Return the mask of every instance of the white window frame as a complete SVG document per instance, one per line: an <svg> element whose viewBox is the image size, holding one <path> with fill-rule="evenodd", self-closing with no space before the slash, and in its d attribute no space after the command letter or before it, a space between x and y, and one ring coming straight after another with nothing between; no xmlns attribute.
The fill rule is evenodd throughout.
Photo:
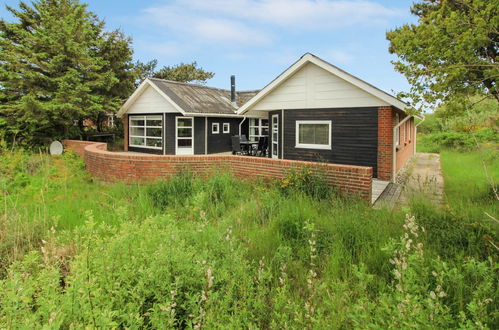
<svg viewBox="0 0 499 330"><path fill-rule="evenodd" d="M249 141L257 141L261 137L266 137L270 136L268 134L266 135L262 134L264 128L265 129L269 132L269 123L268 119L256 118L249 118L249 126L248 137ZM255 135L251 134L251 128L258 128L259 135ZM263 120L267 120L267 125L263 125Z"/></svg>
<svg viewBox="0 0 499 330"><path fill-rule="evenodd" d="M164 134L163 123L163 115L150 115L138 116L134 115L128 117L129 123L129 137L128 142L130 147L134 147L148 149L152 149L163 150L163 138ZM161 137L157 137L147 136L147 128L161 128ZM160 147L147 146L147 139L153 139L162 141ZM144 135L140 136L141 135L131 135L131 128L144 128ZM147 125L147 119L152 120L161 120L161 126L151 126ZM132 138L143 138L145 145L138 145L132 144ZM144 120L144 126L136 125L132 125L132 119L139 120Z"/></svg>
<svg viewBox="0 0 499 330"><path fill-rule="evenodd" d="M226 134L230 133L230 123L225 122L224 124L223 122L223 133Z"/></svg>
<svg viewBox="0 0 499 330"><path fill-rule="evenodd" d="M217 122L213 122L212 124L211 133L214 134L219 134L220 132L220 124Z"/></svg>
<svg viewBox="0 0 499 330"><path fill-rule="evenodd" d="M297 120L296 123L296 141L295 148L316 149L331 150L332 148L332 139L331 137L332 133L331 128L332 130L332 121L330 120ZM326 144L308 144L300 143L299 140L299 129L301 124L321 124L319 125L327 124L328 126L328 143Z"/></svg>

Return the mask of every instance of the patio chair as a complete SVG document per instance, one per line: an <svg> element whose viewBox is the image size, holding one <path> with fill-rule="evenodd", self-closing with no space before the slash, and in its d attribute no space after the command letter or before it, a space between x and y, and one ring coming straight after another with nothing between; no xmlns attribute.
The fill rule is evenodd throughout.
<svg viewBox="0 0 499 330"><path fill-rule="evenodd" d="M266 137L260 137L258 143L258 145L256 151L256 156L264 156L266 155L266 151L268 144L268 138Z"/></svg>
<svg viewBox="0 0 499 330"><path fill-rule="evenodd" d="M247 142L248 140L246 136L246 134L245 136L244 134L240 136L240 141L243 142Z"/></svg>
<svg viewBox="0 0 499 330"><path fill-rule="evenodd" d="M245 152L241 147L240 141L241 141L240 137L237 135L231 137L232 153L234 155L241 155L245 154Z"/></svg>

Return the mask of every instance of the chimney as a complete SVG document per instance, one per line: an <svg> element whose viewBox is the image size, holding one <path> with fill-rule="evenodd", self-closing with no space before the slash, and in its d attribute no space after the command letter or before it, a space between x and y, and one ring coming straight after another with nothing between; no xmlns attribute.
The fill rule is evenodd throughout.
<svg viewBox="0 0 499 330"><path fill-rule="evenodd" d="M235 75L231 75L231 101L235 106L236 102L236 92L235 79Z"/></svg>

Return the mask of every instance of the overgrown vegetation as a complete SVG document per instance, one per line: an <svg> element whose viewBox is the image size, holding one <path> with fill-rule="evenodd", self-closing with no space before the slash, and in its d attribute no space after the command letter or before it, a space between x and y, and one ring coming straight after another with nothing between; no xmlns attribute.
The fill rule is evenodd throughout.
<svg viewBox="0 0 499 330"><path fill-rule="evenodd" d="M497 251L490 243L496 242L497 224L452 209L438 210L420 201L411 205L408 218L402 211L374 210L363 202L339 196L328 188L322 175L307 168L291 172L284 180L274 183L240 181L222 171L206 179L200 179L187 172L149 186L96 184L83 170L81 161L71 153L54 159L41 154L2 150L1 158L1 234L0 327L109 327L280 328L423 327L497 327Z"/></svg>

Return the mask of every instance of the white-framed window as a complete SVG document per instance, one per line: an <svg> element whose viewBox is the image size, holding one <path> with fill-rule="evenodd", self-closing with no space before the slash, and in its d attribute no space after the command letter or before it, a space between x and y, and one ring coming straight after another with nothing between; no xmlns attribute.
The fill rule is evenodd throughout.
<svg viewBox="0 0 499 330"><path fill-rule="evenodd" d="M223 133L225 134L230 133L230 123L223 123Z"/></svg>
<svg viewBox="0 0 499 330"><path fill-rule="evenodd" d="M296 148L321 149L331 149L331 130L332 122L329 120L297 120L296 123Z"/></svg>
<svg viewBox="0 0 499 330"><path fill-rule="evenodd" d="M267 119L250 118L249 123L249 140L252 141L256 141L261 137L267 137L269 134L269 126L268 119Z"/></svg>
<svg viewBox="0 0 499 330"><path fill-rule="evenodd" d="M398 146L400 142L400 127L397 127L395 132L396 146ZM396 127L398 125L400 121L399 115L397 112L395 115L395 123Z"/></svg>
<svg viewBox="0 0 499 330"><path fill-rule="evenodd" d="M142 148L157 149L162 149L163 143L163 118L161 115L143 116L134 116L129 116L129 146Z"/></svg>
<svg viewBox="0 0 499 330"><path fill-rule="evenodd" d="M212 134L219 134L220 130L219 123L212 123Z"/></svg>

